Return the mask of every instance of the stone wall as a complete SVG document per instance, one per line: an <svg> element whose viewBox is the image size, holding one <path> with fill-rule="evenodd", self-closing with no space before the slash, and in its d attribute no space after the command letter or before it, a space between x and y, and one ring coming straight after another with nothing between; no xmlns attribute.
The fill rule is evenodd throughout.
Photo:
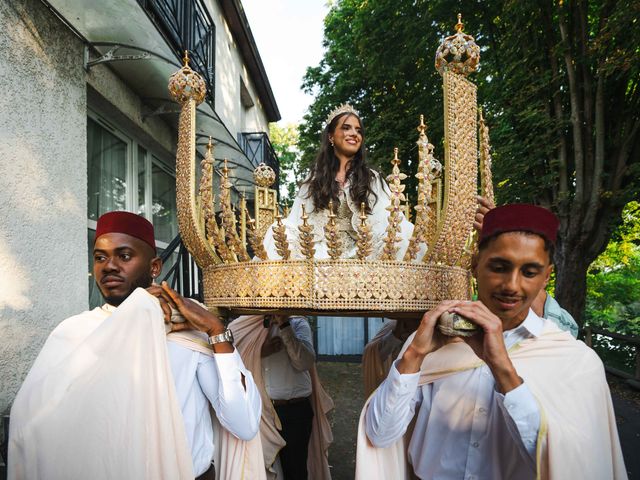
<svg viewBox="0 0 640 480"><path fill-rule="evenodd" d="M7 412L16 392L48 335L60 321L87 308L88 298L87 271L86 81L82 64L83 44L38 0L14 0L0 3L0 84L3 90L0 100L0 330L0 412Z"/></svg>

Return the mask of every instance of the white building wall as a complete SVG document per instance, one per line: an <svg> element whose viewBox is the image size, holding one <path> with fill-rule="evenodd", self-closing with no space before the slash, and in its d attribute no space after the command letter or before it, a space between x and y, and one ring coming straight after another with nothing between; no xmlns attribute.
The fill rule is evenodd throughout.
<svg viewBox="0 0 640 480"><path fill-rule="evenodd" d="M207 4L216 27L215 64L215 109L236 139L241 132L268 132L268 121L263 107L257 95L253 81L249 76L240 52L223 14L216 0L209 0ZM245 110L241 103L240 92L240 81L242 77L255 105Z"/></svg>
<svg viewBox="0 0 640 480"><path fill-rule="evenodd" d="M85 75L82 65L82 43L38 0L0 1L0 83L4 91L0 98L0 260L0 330L2 334L0 345L0 412L7 411L21 383L48 335L60 321L87 308L88 287L87 278L86 187L86 92Z"/></svg>
<svg viewBox="0 0 640 480"><path fill-rule="evenodd" d="M19 0L10 4L0 1L0 25L12 28L0 28L0 82L7 94L0 96L0 243L0 329L3 333L0 345L0 414L7 411L17 391L48 335L59 322L88 308L87 181L87 109L97 111L124 133L152 148L165 159L173 160L177 141L174 132L159 116L143 118L144 107L140 98L105 65L95 65L87 75L83 67L83 44L38 0Z"/></svg>

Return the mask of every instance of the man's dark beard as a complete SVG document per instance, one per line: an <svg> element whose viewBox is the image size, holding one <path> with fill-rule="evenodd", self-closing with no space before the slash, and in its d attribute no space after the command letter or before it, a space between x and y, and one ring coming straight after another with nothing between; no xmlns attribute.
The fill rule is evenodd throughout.
<svg viewBox="0 0 640 480"><path fill-rule="evenodd" d="M98 283L98 287L103 297L108 304L114 306L118 306L127 299L136 288L140 287L145 289L151 286L153 280L151 274L148 272L146 272L143 274L133 282L129 291L124 295L114 295L106 296Z"/></svg>

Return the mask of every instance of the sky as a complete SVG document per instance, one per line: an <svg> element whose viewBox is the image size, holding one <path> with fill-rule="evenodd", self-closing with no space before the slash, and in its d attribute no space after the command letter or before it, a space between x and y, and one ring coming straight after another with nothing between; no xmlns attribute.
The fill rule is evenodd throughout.
<svg viewBox="0 0 640 480"><path fill-rule="evenodd" d="M242 0L242 4L266 71L282 118L278 123L283 126L290 123L299 123L314 98L301 91L302 78L308 66L317 66L322 58L323 19L328 11L327 0Z"/></svg>

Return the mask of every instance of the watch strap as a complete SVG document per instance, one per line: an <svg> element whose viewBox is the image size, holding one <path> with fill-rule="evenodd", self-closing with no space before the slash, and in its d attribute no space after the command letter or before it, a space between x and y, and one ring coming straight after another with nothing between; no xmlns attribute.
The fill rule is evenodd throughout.
<svg viewBox="0 0 640 480"><path fill-rule="evenodd" d="M210 345L214 345L220 343L228 342L233 343L233 336L232 331L226 328L222 333L208 337L208 341Z"/></svg>
<svg viewBox="0 0 640 480"><path fill-rule="evenodd" d="M291 321L287 320L286 321L280 324L279 325L279 329L281 330L285 328L290 326L290 322Z"/></svg>

